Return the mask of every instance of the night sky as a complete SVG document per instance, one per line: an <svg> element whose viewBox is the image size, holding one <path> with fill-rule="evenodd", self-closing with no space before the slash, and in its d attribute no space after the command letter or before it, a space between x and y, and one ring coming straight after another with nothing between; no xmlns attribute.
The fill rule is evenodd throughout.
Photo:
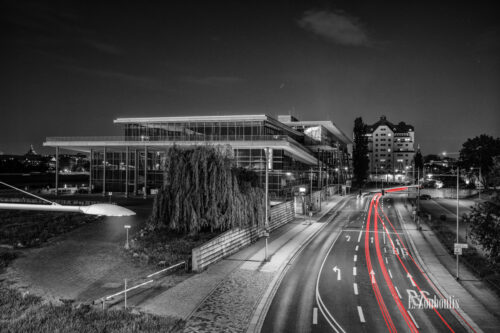
<svg viewBox="0 0 500 333"><path fill-rule="evenodd" d="M465 140L483 133L498 137L500 133L500 14L493 2L472 1L443 3L439 1L392 2L318 1L218 1L98 1L1 1L0 14L1 33L0 153L25 153L31 143L41 154L54 151L40 147L47 136L121 135L121 130L111 122L118 117L246 114L291 114L303 120L331 119L350 137L355 117L361 116L366 123L374 123L383 114L392 122L404 121L415 126L416 142L420 144L423 154L458 151Z"/></svg>

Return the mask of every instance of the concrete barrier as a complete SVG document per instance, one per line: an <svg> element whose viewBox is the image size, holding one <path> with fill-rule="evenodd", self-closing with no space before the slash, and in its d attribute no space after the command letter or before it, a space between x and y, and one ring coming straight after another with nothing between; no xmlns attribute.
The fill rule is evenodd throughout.
<svg viewBox="0 0 500 333"><path fill-rule="evenodd" d="M425 188L420 190L420 194L427 194L429 195L433 198L447 198L456 199L457 195L457 193L456 188L449 188L433 189ZM478 191L474 189L459 189L459 198L466 198L472 196L477 195Z"/></svg>
<svg viewBox="0 0 500 333"><path fill-rule="evenodd" d="M227 231L196 248L192 249L192 270L196 272L200 272L212 264L238 251L242 248L251 244L258 240L263 234L264 230L256 226L245 228L238 228ZM293 201L289 201L271 207L270 214L269 231L274 230L287 223L293 220L295 215Z"/></svg>

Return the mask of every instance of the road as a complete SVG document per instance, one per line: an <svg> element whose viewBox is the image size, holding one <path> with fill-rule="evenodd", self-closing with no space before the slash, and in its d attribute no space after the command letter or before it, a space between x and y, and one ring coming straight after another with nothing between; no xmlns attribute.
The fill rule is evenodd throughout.
<svg viewBox="0 0 500 333"><path fill-rule="evenodd" d="M336 218L325 227L302 251L290 264L271 304L263 324L261 332L397 332L463 332L467 331L457 318L458 314L453 308L460 300L450 299L447 305L442 300L436 309L428 305L434 300L444 299L418 264L409 248L406 235L401 225L402 218L395 206L402 205L404 201L396 192L389 193L382 197L378 194L350 199ZM324 224L327 217L317 222Z"/></svg>

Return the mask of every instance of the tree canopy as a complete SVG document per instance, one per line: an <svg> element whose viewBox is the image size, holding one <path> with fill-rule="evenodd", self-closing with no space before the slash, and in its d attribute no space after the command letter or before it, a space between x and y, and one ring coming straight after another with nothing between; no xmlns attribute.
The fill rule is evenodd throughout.
<svg viewBox="0 0 500 333"><path fill-rule="evenodd" d="M219 147L199 146L192 149L181 149L175 146L167 150L164 162L164 184L155 198L152 214L148 222L149 228L157 230L169 230L184 233L194 234L204 230L217 230L224 231L232 228L264 224L265 205L264 192L257 184L254 172L231 168L230 150L224 150Z"/></svg>
<svg viewBox="0 0 500 333"><path fill-rule="evenodd" d="M367 130L367 126L363 122L362 117L355 118L354 127L354 136L353 159L353 170L355 181L358 186L362 186L366 180L368 175L369 164L368 151L368 141L366 136Z"/></svg>
<svg viewBox="0 0 500 333"><path fill-rule="evenodd" d="M489 259L492 264L500 264L500 200L498 197L493 201L487 201L477 204L472 208L470 213L464 216L465 222L470 224L470 229L471 235L475 242L481 245L483 249L487 251Z"/></svg>
<svg viewBox="0 0 500 333"><path fill-rule="evenodd" d="M483 134L468 140L462 145L460 152L460 167L465 169L470 173L478 173L476 168L480 168L482 179L479 179L487 189L490 182L495 164L495 158L500 156L500 138L496 138Z"/></svg>

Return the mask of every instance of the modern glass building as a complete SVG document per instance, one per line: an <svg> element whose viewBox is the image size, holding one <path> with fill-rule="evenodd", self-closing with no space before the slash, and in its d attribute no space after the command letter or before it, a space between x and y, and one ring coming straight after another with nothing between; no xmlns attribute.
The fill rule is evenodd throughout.
<svg viewBox="0 0 500 333"><path fill-rule="evenodd" d="M213 145L225 148L229 151L236 167L241 167L256 171L263 185L266 166L266 150L269 176L269 189L271 197L291 197L300 185L312 186L316 189L333 184L344 183L350 173L348 147L352 142L330 121L300 121L290 116L279 116L278 120L266 115L233 115L227 116L158 117L142 118L117 118L114 123L122 127L124 135L119 137L48 137L43 146L55 147L57 156L62 149L86 153L91 157L89 189L94 192L122 192L126 194L145 195L150 194L163 185L163 165L166 149L175 145L179 147L191 147L197 145Z"/></svg>

